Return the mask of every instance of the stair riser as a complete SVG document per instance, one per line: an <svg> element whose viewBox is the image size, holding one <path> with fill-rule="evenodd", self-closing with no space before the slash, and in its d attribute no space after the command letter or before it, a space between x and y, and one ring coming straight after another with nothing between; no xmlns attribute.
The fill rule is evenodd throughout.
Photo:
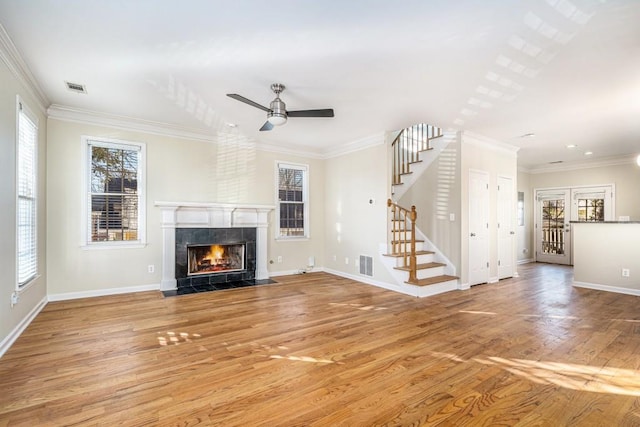
<svg viewBox="0 0 640 427"><path fill-rule="evenodd" d="M399 244L394 246L398 252L410 252L411 247L411 243L401 243ZM424 249L423 248L424 242L416 242L415 247L416 251L420 251Z"/></svg>
<svg viewBox="0 0 640 427"><path fill-rule="evenodd" d="M424 255L419 255L416 257L417 261L416 263L419 264L434 262L434 254L422 254ZM405 266L404 262L404 258L401 257L396 259L396 267L403 267ZM408 265L408 261L407 259L407 263Z"/></svg>
<svg viewBox="0 0 640 427"><path fill-rule="evenodd" d="M420 270L417 270L416 275L418 279L422 279L443 275L444 273L444 266L440 266L442 267L437 267ZM408 278L408 273L407 276Z"/></svg>

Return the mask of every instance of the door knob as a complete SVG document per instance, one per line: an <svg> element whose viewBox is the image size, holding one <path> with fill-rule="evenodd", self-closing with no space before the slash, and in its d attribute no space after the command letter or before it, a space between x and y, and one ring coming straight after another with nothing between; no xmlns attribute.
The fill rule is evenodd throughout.
<svg viewBox="0 0 640 427"><path fill-rule="evenodd" d="M471 233L470 235L471 237L475 237L477 235L475 233Z"/></svg>
<svg viewBox="0 0 640 427"><path fill-rule="evenodd" d="M510 234L513 235L516 233L513 231L511 231Z"/></svg>

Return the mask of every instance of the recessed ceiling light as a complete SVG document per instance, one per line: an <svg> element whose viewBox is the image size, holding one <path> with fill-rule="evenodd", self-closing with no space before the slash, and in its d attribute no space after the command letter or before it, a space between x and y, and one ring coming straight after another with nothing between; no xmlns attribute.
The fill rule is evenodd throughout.
<svg viewBox="0 0 640 427"><path fill-rule="evenodd" d="M554 161L548 163L550 164L559 164L564 162L561 160L557 160L559 161Z"/></svg>
<svg viewBox="0 0 640 427"><path fill-rule="evenodd" d="M237 124L233 123L226 123L227 126L231 128L236 128L237 126Z"/></svg>
<svg viewBox="0 0 640 427"><path fill-rule="evenodd" d="M573 144L569 144L571 145L567 145L566 148L568 149L572 149L577 148L577 145Z"/></svg>
<svg viewBox="0 0 640 427"><path fill-rule="evenodd" d="M594 153L590 151L586 151L584 154L585 156L589 156L593 154Z"/></svg>

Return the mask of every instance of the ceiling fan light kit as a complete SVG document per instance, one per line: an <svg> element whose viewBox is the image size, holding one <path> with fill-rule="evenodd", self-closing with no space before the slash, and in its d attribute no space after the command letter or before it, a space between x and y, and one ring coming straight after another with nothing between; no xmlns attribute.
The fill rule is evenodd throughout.
<svg viewBox="0 0 640 427"><path fill-rule="evenodd" d="M334 117L333 109L304 110L292 111L287 111L285 103L280 99L279 95L285 88L284 84L277 83L271 84L271 90L276 94L276 98L271 102L269 108L265 107L238 94L227 94L227 96L267 112L267 120L259 130L262 131L268 131L272 130L274 126L280 126L287 122L288 117Z"/></svg>

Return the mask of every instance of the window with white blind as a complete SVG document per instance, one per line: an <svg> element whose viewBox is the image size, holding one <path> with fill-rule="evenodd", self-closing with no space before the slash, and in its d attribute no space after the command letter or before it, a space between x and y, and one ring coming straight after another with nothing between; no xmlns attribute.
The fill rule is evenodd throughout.
<svg viewBox="0 0 640 427"><path fill-rule="evenodd" d="M37 243L37 158L38 123L36 118L19 97L17 103L17 220L17 284L20 289L36 278L38 272Z"/></svg>
<svg viewBox="0 0 640 427"><path fill-rule="evenodd" d="M143 171L145 148L144 144L117 140L83 137L86 151L87 177L86 222L86 245L100 247L144 244L145 237L144 216L144 175Z"/></svg>
<svg viewBox="0 0 640 427"><path fill-rule="evenodd" d="M308 193L308 166L283 163L277 163L277 189L278 205L276 211L276 238L286 239L291 238L307 238L309 234Z"/></svg>

